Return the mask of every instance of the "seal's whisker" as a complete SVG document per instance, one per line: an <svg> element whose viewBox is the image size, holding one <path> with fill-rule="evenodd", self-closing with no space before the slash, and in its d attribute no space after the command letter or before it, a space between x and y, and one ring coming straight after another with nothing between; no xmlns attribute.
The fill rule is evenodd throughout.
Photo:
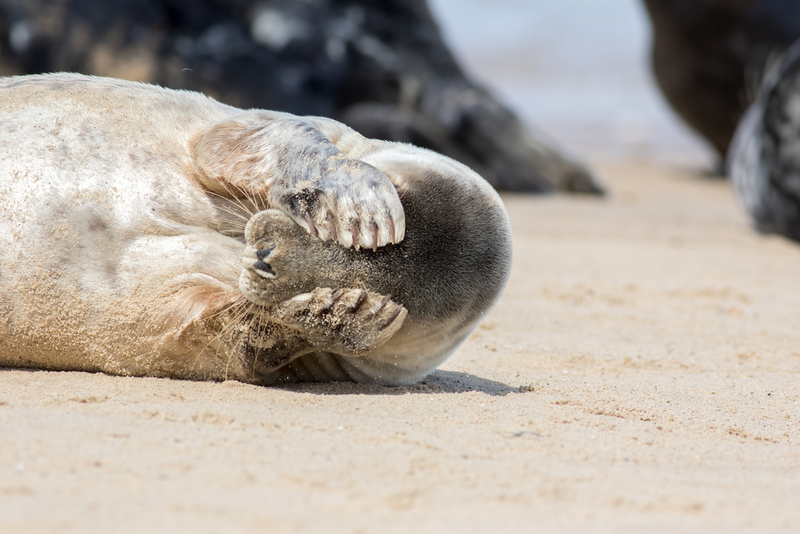
<svg viewBox="0 0 800 534"><path fill-rule="evenodd" d="M235 328L239 320L244 316L244 312L238 312L233 309L233 315L228 318L227 324L222 329L212 336L210 338L204 348L203 351L216 341L222 341L224 346L224 338L231 330ZM225 378L227 381L227 363L226 366L226 373ZM227 348L226 352L231 349ZM225 311L230 311L230 307L229 309Z"/></svg>
<svg viewBox="0 0 800 534"><path fill-rule="evenodd" d="M250 219L257 211L261 211L244 188L234 187L224 181L220 181L220 185L228 194L227 196L211 191L208 193L228 203L232 206L239 208L247 215L241 213L230 211L229 213L233 214L242 218L246 221ZM242 195L243 197L254 206L248 206L242 199ZM224 209L221 205L219 209Z"/></svg>
<svg viewBox="0 0 800 534"><path fill-rule="evenodd" d="M260 334L262 334L262 330L269 321L266 318L266 313L258 313L254 314L251 320L251 331L253 328L255 322L255 330ZM258 354L256 353L253 359L253 364L251 378L255 380L256 369L258 360Z"/></svg>
<svg viewBox="0 0 800 534"><path fill-rule="evenodd" d="M241 191L247 200L252 203L256 210L256 212L265 210L267 207L266 199L264 195L260 195L254 191L248 188L242 187Z"/></svg>
<svg viewBox="0 0 800 534"><path fill-rule="evenodd" d="M194 369L199 359L205 351L213 343L222 339L225 334L237 324L237 320L241 319L246 315L242 314L234 315L235 320L229 321L228 325L219 332L210 337L206 344L203 347L197 354L193 361L191 369ZM224 313L233 311L234 314L236 314L236 308L244 307L242 302L246 300L243 296L232 303L224 305L218 310L203 318L204 323L207 323L212 320L221 318Z"/></svg>
<svg viewBox="0 0 800 534"><path fill-rule="evenodd" d="M258 195L253 194L253 192L246 187L240 187L236 190L242 195L240 196L234 195L243 207L246 205L241 201L242 196L256 210L254 211L250 208L245 208L251 216L258 212L263 210L259 207L257 199L256 199Z"/></svg>
<svg viewBox="0 0 800 534"><path fill-rule="evenodd" d="M224 379L228 380L228 372L231 361L234 355L241 347L242 341L249 330L250 325L248 323L247 328L242 328L245 322L245 318L252 314L254 308L258 306L257 304L250 302L248 306L243 307L230 321L226 328L217 334L213 339L221 339L235 331L238 328L242 332L236 337L234 333L235 340L232 344L231 350L228 351L228 359L226 363L225 370Z"/></svg>
<svg viewBox="0 0 800 534"><path fill-rule="evenodd" d="M235 217L244 221L248 221L252 215L247 210L248 216L241 212L245 209L238 210L233 208L228 205L219 203L214 206L224 212ZM235 205L234 201L228 198L213 192L210 193L224 201L232 205Z"/></svg>
<svg viewBox="0 0 800 534"><path fill-rule="evenodd" d="M231 309L242 305L242 301L246 300L244 296L241 296L233 302L228 303L222 306L215 311L203 317L203 320L211 320L217 318L223 314Z"/></svg>
<svg viewBox="0 0 800 534"><path fill-rule="evenodd" d="M247 323L247 332L253 332L256 321L260 318L260 314L253 314L248 317ZM255 372L255 362L257 361L257 357L258 356L254 355L254 361L252 373L252 377L254 378Z"/></svg>
<svg viewBox="0 0 800 534"><path fill-rule="evenodd" d="M213 191L207 192L218 201L214 203L214 207L218 212L220 219L224 221L230 228L228 232L220 230L225 235L243 236L247 224L254 213L250 208L237 199L233 199ZM223 187L228 188L223 183ZM229 217L223 216L228 215Z"/></svg>
<svg viewBox="0 0 800 534"><path fill-rule="evenodd" d="M228 184L224 183L223 182L223 186L230 196L227 200L233 204L238 204L244 212L248 213L251 218L255 213L251 208L243 202L241 196L237 194L237 192L243 195L249 201L250 199L245 190L241 188L236 188L236 191L231 189Z"/></svg>
<svg viewBox="0 0 800 534"><path fill-rule="evenodd" d="M247 328L242 329L240 335L238 336L234 345L237 350L230 350L228 353L228 359L225 366L224 379L228 381L228 374L230 365L235 353L239 352L242 348L244 337L252 330L252 317L247 323ZM245 323L245 318L253 315L253 311L258 305L254 303L251 303L239 316L236 320L231 323L232 329L237 326L241 326L241 323Z"/></svg>

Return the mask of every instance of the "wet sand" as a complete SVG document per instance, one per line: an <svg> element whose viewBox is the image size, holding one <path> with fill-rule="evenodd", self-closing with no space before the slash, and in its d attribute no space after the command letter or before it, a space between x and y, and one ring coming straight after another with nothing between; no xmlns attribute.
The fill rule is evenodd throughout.
<svg viewBox="0 0 800 534"><path fill-rule="evenodd" d="M514 228L515 258L510 284L499 304L459 351L441 369L415 388L386 388L324 383L274 390L237 383L200 383L76 373L0 370L0 532L409 532L796 532L800 527L800 381L800 245L753 233L726 183L662 164L628 162L597 165L615 194L606 199L505 195Z"/></svg>

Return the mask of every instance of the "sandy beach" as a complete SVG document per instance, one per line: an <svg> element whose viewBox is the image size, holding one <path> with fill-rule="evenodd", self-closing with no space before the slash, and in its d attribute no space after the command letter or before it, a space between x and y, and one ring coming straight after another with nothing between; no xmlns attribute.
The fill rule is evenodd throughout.
<svg viewBox="0 0 800 534"><path fill-rule="evenodd" d="M504 195L514 229L515 258L510 282L499 304L443 368L415 387L383 388L346 384L314 384L275 390L233 382L203 383L99 375L0 369L0 533L64 532L554 532L797 532L800 528L800 381L800 276L800 245L753 233L728 184L666 163L594 163L614 193L605 199Z"/></svg>

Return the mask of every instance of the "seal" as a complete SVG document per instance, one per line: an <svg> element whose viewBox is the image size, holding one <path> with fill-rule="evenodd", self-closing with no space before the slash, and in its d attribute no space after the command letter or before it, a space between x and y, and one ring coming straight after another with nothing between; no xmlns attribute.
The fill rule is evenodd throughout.
<svg viewBox="0 0 800 534"><path fill-rule="evenodd" d="M728 157L728 170L739 199L753 218L756 227L760 232L780 234L800 242L800 41L797 41L780 59L764 78L754 102L747 111L736 131Z"/></svg>
<svg viewBox="0 0 800 534"><path fill-rule="evenodd" d="M466 164L499 190L544 193L558 190L602 195L605 187L589 168L545 134L523 123L519 116L468 75L446 43L427 0L304 0L300 2L269 0L191 0L126 0L122 2L87 2L83 0L60 0L55 4L38 1L0 0L0 73L27 74L66 71L122 78L200 92L240 108L264 108L304 115L322 115L341 121L367 137L409 143L438 152Z"/></svg>
<svg viewBox="0 0 800 534"><path fill-rule="evenodd" d="M412 384L424 377L455 350L494 304L508 279L511 256L510 224L502 202L491 186L466 166L434 152L404 144L368 139L334 120L260 110L240 110L195 93L112 79L60 73L0 79L0 289L0 365L50 369L100 371L114 374L216 380L230 379L267 384L301 381L351 380L384 385Z"/></svg>
<svg viewBox="0 0 800 534"><path fill-rule="evenodd" d="M736 127L752 99L759 82L772 61L800 37L800 13L796 0L643 0L653 28L652 65L656 80L663 94L675 112L714 147L721 158L725 158Z"/></svg>

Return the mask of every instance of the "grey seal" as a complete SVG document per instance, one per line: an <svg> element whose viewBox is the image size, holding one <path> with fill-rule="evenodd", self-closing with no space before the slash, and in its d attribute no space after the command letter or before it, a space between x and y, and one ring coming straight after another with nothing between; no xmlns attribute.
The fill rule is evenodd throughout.
<svg viewBox="0 0 800 534"><path fill-rule="evenodd" d="M754 102L746 112L736 132L728 157L728 170L739 198L753 219L757 230L766 233L778 233L796 241L800 240L800 42L794 44L765 76Z"/></svg>
<svg viewBox="0 0 800 534"><path fill-rule="evenodd" d="M169 90L145 84L71 74L0 78L0 268L0 361L1 365L194 379L232 379L267 384L311 380L347 380L388 385L416 383L449 356L493 306L507 281L511 259L510 225L502 202L491 186L466 166L434 152L404 144L367 139L334 120L260 110L239 110L194 92Z"/></svg>
<svg viewBox="0 0 800 534"><path fill-rule="evenodd" d="M644 0L653 30L652 64L656 80L667 101L684 121L709 141L724 160L736 127L753 98L756 89L771 60L786 50L800 35L800 5L794 0Z"/></svg>

